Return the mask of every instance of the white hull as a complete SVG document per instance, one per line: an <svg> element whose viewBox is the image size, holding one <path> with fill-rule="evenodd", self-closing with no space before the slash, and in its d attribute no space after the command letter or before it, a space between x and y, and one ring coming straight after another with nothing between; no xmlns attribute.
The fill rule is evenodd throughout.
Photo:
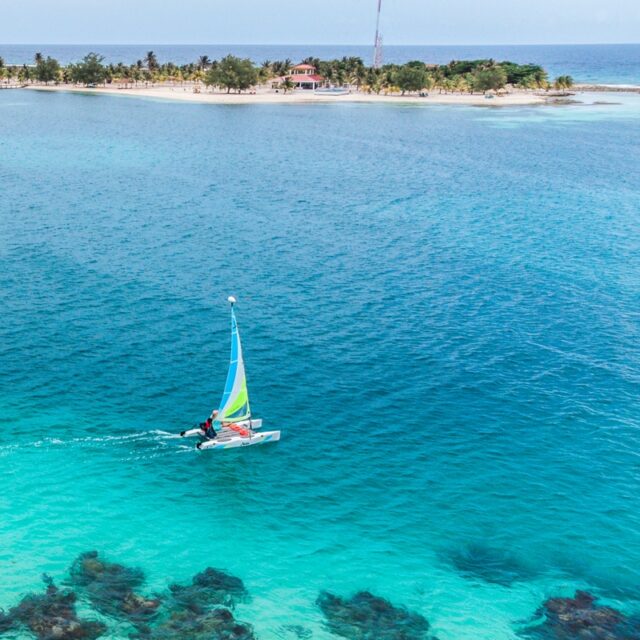
<svg viewBox="0 0 640 640"><path fill-rule="evenodd" d="M279 441L280 437L280 431L273 431L257 433L252 432L247 436L241 436L234 431L229 429L223 429L215 440L207 440L198 444L198 449L209 449L218 450L249 446Z"/></svg>

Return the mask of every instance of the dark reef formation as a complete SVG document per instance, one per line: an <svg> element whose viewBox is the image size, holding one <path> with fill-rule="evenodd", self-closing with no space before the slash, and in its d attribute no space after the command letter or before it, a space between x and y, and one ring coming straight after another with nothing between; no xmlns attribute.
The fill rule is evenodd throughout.
<svg viewBox="0 0 640 640"><path fill-rule="evenodd" d="M75 607L76 599L76 594L70 590L59 590L48 576L43 576L46 586L45 594L30 594L24 597L18 605L9 610L8 614L0 614L0 633L26 628L39 640L93 640L103 634L107 628L103 623L78 618Z"/></svg>
<svg viewBox="0 0 640 640"><path fill-rule="evenodd" d="M448 559L451 563L465 578L480 579L486 582L509 587L513 582L530 580L536 576L534 570L527 566L517 557L511 553L492 547L477 544L473 544L461 549L457 549L449 554Z"/></svg>
<svg viewBox="0 0 640 640"><path fill-rule="evenodd" d="M131 627L118 637L128 634L131 640L257 640L252 625L236 619L232 610L238 603L248 601L249 594L242 580L219 569L209 567L193 576L189 585L171 584L163 597L148 598L138 593L145 583L144 573L139 569L107 561L94 550L79 555L70 567L70 588L60 589L44 574L45 592L27 594L6 613L0 609L0 637L30 634L37 640L95 640L109 631L107 625L102 621L79 617L76 608L78 597L86 599L97 612ZM322 590L316 601L325 618L325 626L330 633L348 640L437 640L430 632L430 622L423 616L366 591L360 591L348 599ZM577 591L573 597L554 597L545 601L530 624L518 633L525 640L640 640L640 618L627 616L612 607L598 604L596 597L584 591ZM273 631L283 640L311 640L313 636L311 629L295 624L286 624ZM493 578L511 576L499 562L500 570Z"/></svg>
<svg viewBox="0 0 640 640"><path fill-rule="evenodd" d="M177 584L170 585L171 598L164 602L163 620L158 624L141 632L134 637L144 640L255 640L252 625L236 620L229 608L248 597L247 591L241 579L214 568L209 567L202 572L195 575L190 585L185 586Z"/></svg>
<svg viewBox="0 0 640 640"><path fill-rule="evenodd" d="M134 625L130 637L140 640L255 640L252 625L236 620L229 608L249 597L241 579L210 567L192 577L190 585L173 584L169 588L170 593L165 599L144 597L137 592L145 582L144 573L139 569L107 561L94 550L79 555L70 567L70 584L102 614ZM0 635L28 630L39 640L93 640L107 631L105 623L77 618L75 605L77 598L75 591L59 590L47 576L45 594L29 594L5 614L0 609ZM300 640L307 640L308 636L300 635Z"/></svg>
<svg viewBox="0 0 640 640"><path fill-rule="evenodd" d="M95 550L79 555L70 567L70 583L99 613L134 625L129 638L140 640L256 640L252 626L236 620L229 608L249 597L241 579L211 567L195 575L188 586L174 584L169 587L170 594L164 598L148 598L137 593L146 580L142 570L103 560ZM50 578L45 577L47 588L44 594L29 594L5 614L0 609L0 635L28 630L39 640L93 640L107 631L105 623L77 618L75 606L77 598L75 591L58 589Z"/></svg>
<svg viewBox="0 0 640 640"><path fill-rule="evenodd" d="M546 600L537 615L544 620L539 624L533 626L521 633L523 637L533 640L640 640L640 621L628 618L614 608L598 605L594 596L584 591L576 591L575 596L571 598L556 597Z"/></svg>
<svg viewBox="0 0 640 640"><path fill-rule="evenodd" d="M187 586L172 584L169 588L175 602L195 612L201 612L207 607L213 605L221 605L232 608L238 603L247 599L247 591L241 579L216 569L209 567L202 572L195 575L192 580L192 584Z"/></svg>
<svg viewBox="0 0 640 640"><path fill-rule="evenodd" d="M328 630L332 633L351 640L435 640L429 633L429 621L421 615L393 605L388 601L364 590L347 599L322 591L316 601L326 619Z"/></svg>
<svg viewBox="0 0 640 640"><path fill-rule="evenodd" d="M143 585L145 578L141 569L127 567L101 559L95 550L81 554L73 563L70 570L71 583L85 594L97 611L107 615L127 620L135 624L145 624L155 615L161 603L160 598L148 598L140 595L133 590Z"/></svg>
<svg viewBox="0 0 640 640"><path fill-rule="evenodd" d="M199 613L187 609L173 609L167 619L147 632L134 636L142 640L256 640L251 625L236 620L233 615L228 609L222 607Z"/></svg>

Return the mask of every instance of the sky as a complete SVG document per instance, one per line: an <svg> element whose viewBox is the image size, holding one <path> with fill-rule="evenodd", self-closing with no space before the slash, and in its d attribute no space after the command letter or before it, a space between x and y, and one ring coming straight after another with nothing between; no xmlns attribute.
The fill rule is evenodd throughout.
<svg viewBox="0 0 640 640"><path fill-rule="evenodd" d="M50 44L307 44L370 44L374 37L376 0L182 0L0 0L0 43L9 44L45 43ZM386 44L483 44L640 43L640 0L382 0L381 30Z"/></svg>

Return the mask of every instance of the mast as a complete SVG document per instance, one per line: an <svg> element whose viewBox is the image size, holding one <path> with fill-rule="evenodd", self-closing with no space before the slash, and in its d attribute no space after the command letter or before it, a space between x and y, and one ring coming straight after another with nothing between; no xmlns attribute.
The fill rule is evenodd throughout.
<svg viewBox="0 0 640 640"><path fill-rule="evenodd" d="M382 66L382 36L379 29L381 9L381 4L382 0L378 0L377 5L377 11L376 26L374 46L373 67L377 69Z"/></svg>

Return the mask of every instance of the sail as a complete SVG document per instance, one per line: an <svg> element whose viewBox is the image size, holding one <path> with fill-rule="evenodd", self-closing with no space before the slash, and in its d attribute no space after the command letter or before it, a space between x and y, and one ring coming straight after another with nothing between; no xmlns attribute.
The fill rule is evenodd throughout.
<svg viewBox="0 0 640 640"><path fill-rule="evenodd" d="M230 363L224 391L216 418L216 423L238 421L250 418L250 410L242 348L234 308L232 302L231 313L231 348Z"/></svg>

